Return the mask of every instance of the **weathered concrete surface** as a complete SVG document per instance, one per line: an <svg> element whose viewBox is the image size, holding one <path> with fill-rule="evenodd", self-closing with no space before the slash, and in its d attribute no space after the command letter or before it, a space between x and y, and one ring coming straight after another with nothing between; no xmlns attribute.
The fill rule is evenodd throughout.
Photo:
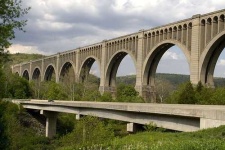
<svg viewBox="0 0 225 150"><path fill-rule="evenodd" d="M72 113L80 115L90 115L105 118L124 121L130 123L144 124L154 123L159 127L180 131L196 131L196 130L220 126L225 124L225 106L211 105L191 105L169 104L160 104L138 103L126 103L104 102L92 102L70 101L58 101L50 102L42 100L21 101L17 100L13 100L14 103L20 103L24 108L29 109L33 109L40 110L46 112L52 112L53 115L57 112ZM130 131L132 127L132 124L128 125ZM55 124L53 122L53 128L55 128Z"/></svg>

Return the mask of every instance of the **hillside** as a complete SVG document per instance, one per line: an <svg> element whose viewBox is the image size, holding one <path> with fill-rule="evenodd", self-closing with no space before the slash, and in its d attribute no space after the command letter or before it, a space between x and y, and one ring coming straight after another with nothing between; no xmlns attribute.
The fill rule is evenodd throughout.
<svg viewBox="0 0 225 150"><path fill-rule="evenodd" d="M44 55L38 54L27 54L21 53L18 53L14 54L9 54L9 61L10 59L9 64L11 65L18 64L24 62L26 62L32 60L39 59L44 57Z"/></svg>

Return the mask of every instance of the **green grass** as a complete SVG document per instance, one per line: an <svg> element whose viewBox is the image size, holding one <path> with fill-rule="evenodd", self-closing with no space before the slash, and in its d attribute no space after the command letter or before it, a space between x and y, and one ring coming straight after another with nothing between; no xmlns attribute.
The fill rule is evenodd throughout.
<svg viewBox="0 0 225 150"><path fill-rule="evenodd" d="M168 132L143 132L135 134L132 134L122 138L116 138L112 141L109 143L105 143L97 145L93 145L88 147L85 147L85 149L95 149L122 150L175 150L224 150L225 148L225 126L221 126L221 127L204 130L203 130L196 132L191 132L187 133L175 132L174 133ZM70 149L69 147L66 149Z"/></svg>

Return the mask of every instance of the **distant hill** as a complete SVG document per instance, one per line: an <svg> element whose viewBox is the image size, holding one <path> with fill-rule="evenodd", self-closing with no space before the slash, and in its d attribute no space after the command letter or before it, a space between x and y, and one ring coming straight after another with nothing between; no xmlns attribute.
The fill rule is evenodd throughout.
<svg viewBox="0 0 225 150"><path fill-rule="evenodd" d="M156 80L161 80L165 81L165 80L170 82L174 87L176 87L181 84L189 81L190 79L190 75L175 74L161 73L156 73ZM127 75L129 76L125 76L117 77L117 82L118 84L123 83L133 85L135 85L136 80L136 76L134 75ZM215 87L225 87L225 78L215 77L214 80Z"/></svg>
<svg viewBox="0 0 225 150"><path fill-rule="evenodd" d="M24 62L26 62L32 60L39 59L45 57L44 55L38 54L29 54L21 53L18 53L14 54L9 54L9 61L10 59L9 64L11 65L18 64Z"/></svg>

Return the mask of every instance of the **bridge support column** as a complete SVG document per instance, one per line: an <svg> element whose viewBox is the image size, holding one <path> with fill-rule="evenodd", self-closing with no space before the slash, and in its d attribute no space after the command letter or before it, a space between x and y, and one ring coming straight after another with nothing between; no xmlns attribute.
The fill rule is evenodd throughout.
<svg viewBox="0 0 225 150"><path fill-rule="evenodd" d="M41 81L42 83L45 79L44 80L45 76L45 74L44 70L45 72L44 63L44 59L42 57L41 66Z"/></svg>
<svg viewBox="0 0 225 150"><path fill-rule="evenodd" d="M191 46L190 51L191 49L191 53L190 68L190 81L194 84L196 85L200 80L199 64L200 54L200 43L201 39L200 32L200 15L196 15L192 17L193 21L192 22L192 31Z"/></svg>
<svg viewBox="0 0 225 150"><path fill-rule="evenodd" d="M59 73L60 75L59 71L60 72L59 68L59 64L60 54L59 53L57 54L56 65L55 75L56 79L56 83L59 83L59 75L60 77Z"/></svg>
<svg viewBox="0 0 225 150"><path fill-rule="evenodd" d="M32 80L32 62L30 61L29 74L29 82L33 81Z"/></svg>
<svg viewBox="0 0 225 150"><path fill-rule="evenodd" d="M142 96L145 102L148 103L155 103L156 101L156 93L154 87L149 86L145 85L147 86L135 86L136 91L138 91L140 96Z"/></svg>
<svg viewBox="0 0 225 150"><path fill-rule="evenodd" d="M137 56L136 79L136 83L135 87L136 91L138 91L140 96L142 96L144 98L145 102L155 102L156 98L154 90L154 87L152 87L148 85L143 85L143 61L144 55L143 57L144 45L144 33L141 29L138 35L138 48L137 52L138 52Z"/></svg>
<svg viewBox="0 0 225 150"><path fill-rule="evenodd" d="M41 110L40 114L44 115L46 118L46 137L53 138L56 134L56 129L57 115L58 113L57 112L47 111Z"/></svg>
<svg viewBox="0 0 225 150"><path fill-rule="evenodd" d="M143 125L135 123L127 123L127 132L132 133L136 133L138 131L143 130Z"/></svg>
<svg viewBox="0 0 225 150"><path fill-rule="evenodd" d="M79 120L84 116L80 114L76 114L76 120Z"/></svg>
<svg viewBox="0 0 225 150"><path fill-rule="evenodd" d="M101 60L101 64L100 69L101 67L100 71L101 69L100 76L100 85L99 90L102 95L104 92L111 92L111 90L109 86L107 86L105 72L106 72L105 67L106 69L106 53L107 55L106 48L106 41L103 41L102 46L102 53Z"/></svg>

